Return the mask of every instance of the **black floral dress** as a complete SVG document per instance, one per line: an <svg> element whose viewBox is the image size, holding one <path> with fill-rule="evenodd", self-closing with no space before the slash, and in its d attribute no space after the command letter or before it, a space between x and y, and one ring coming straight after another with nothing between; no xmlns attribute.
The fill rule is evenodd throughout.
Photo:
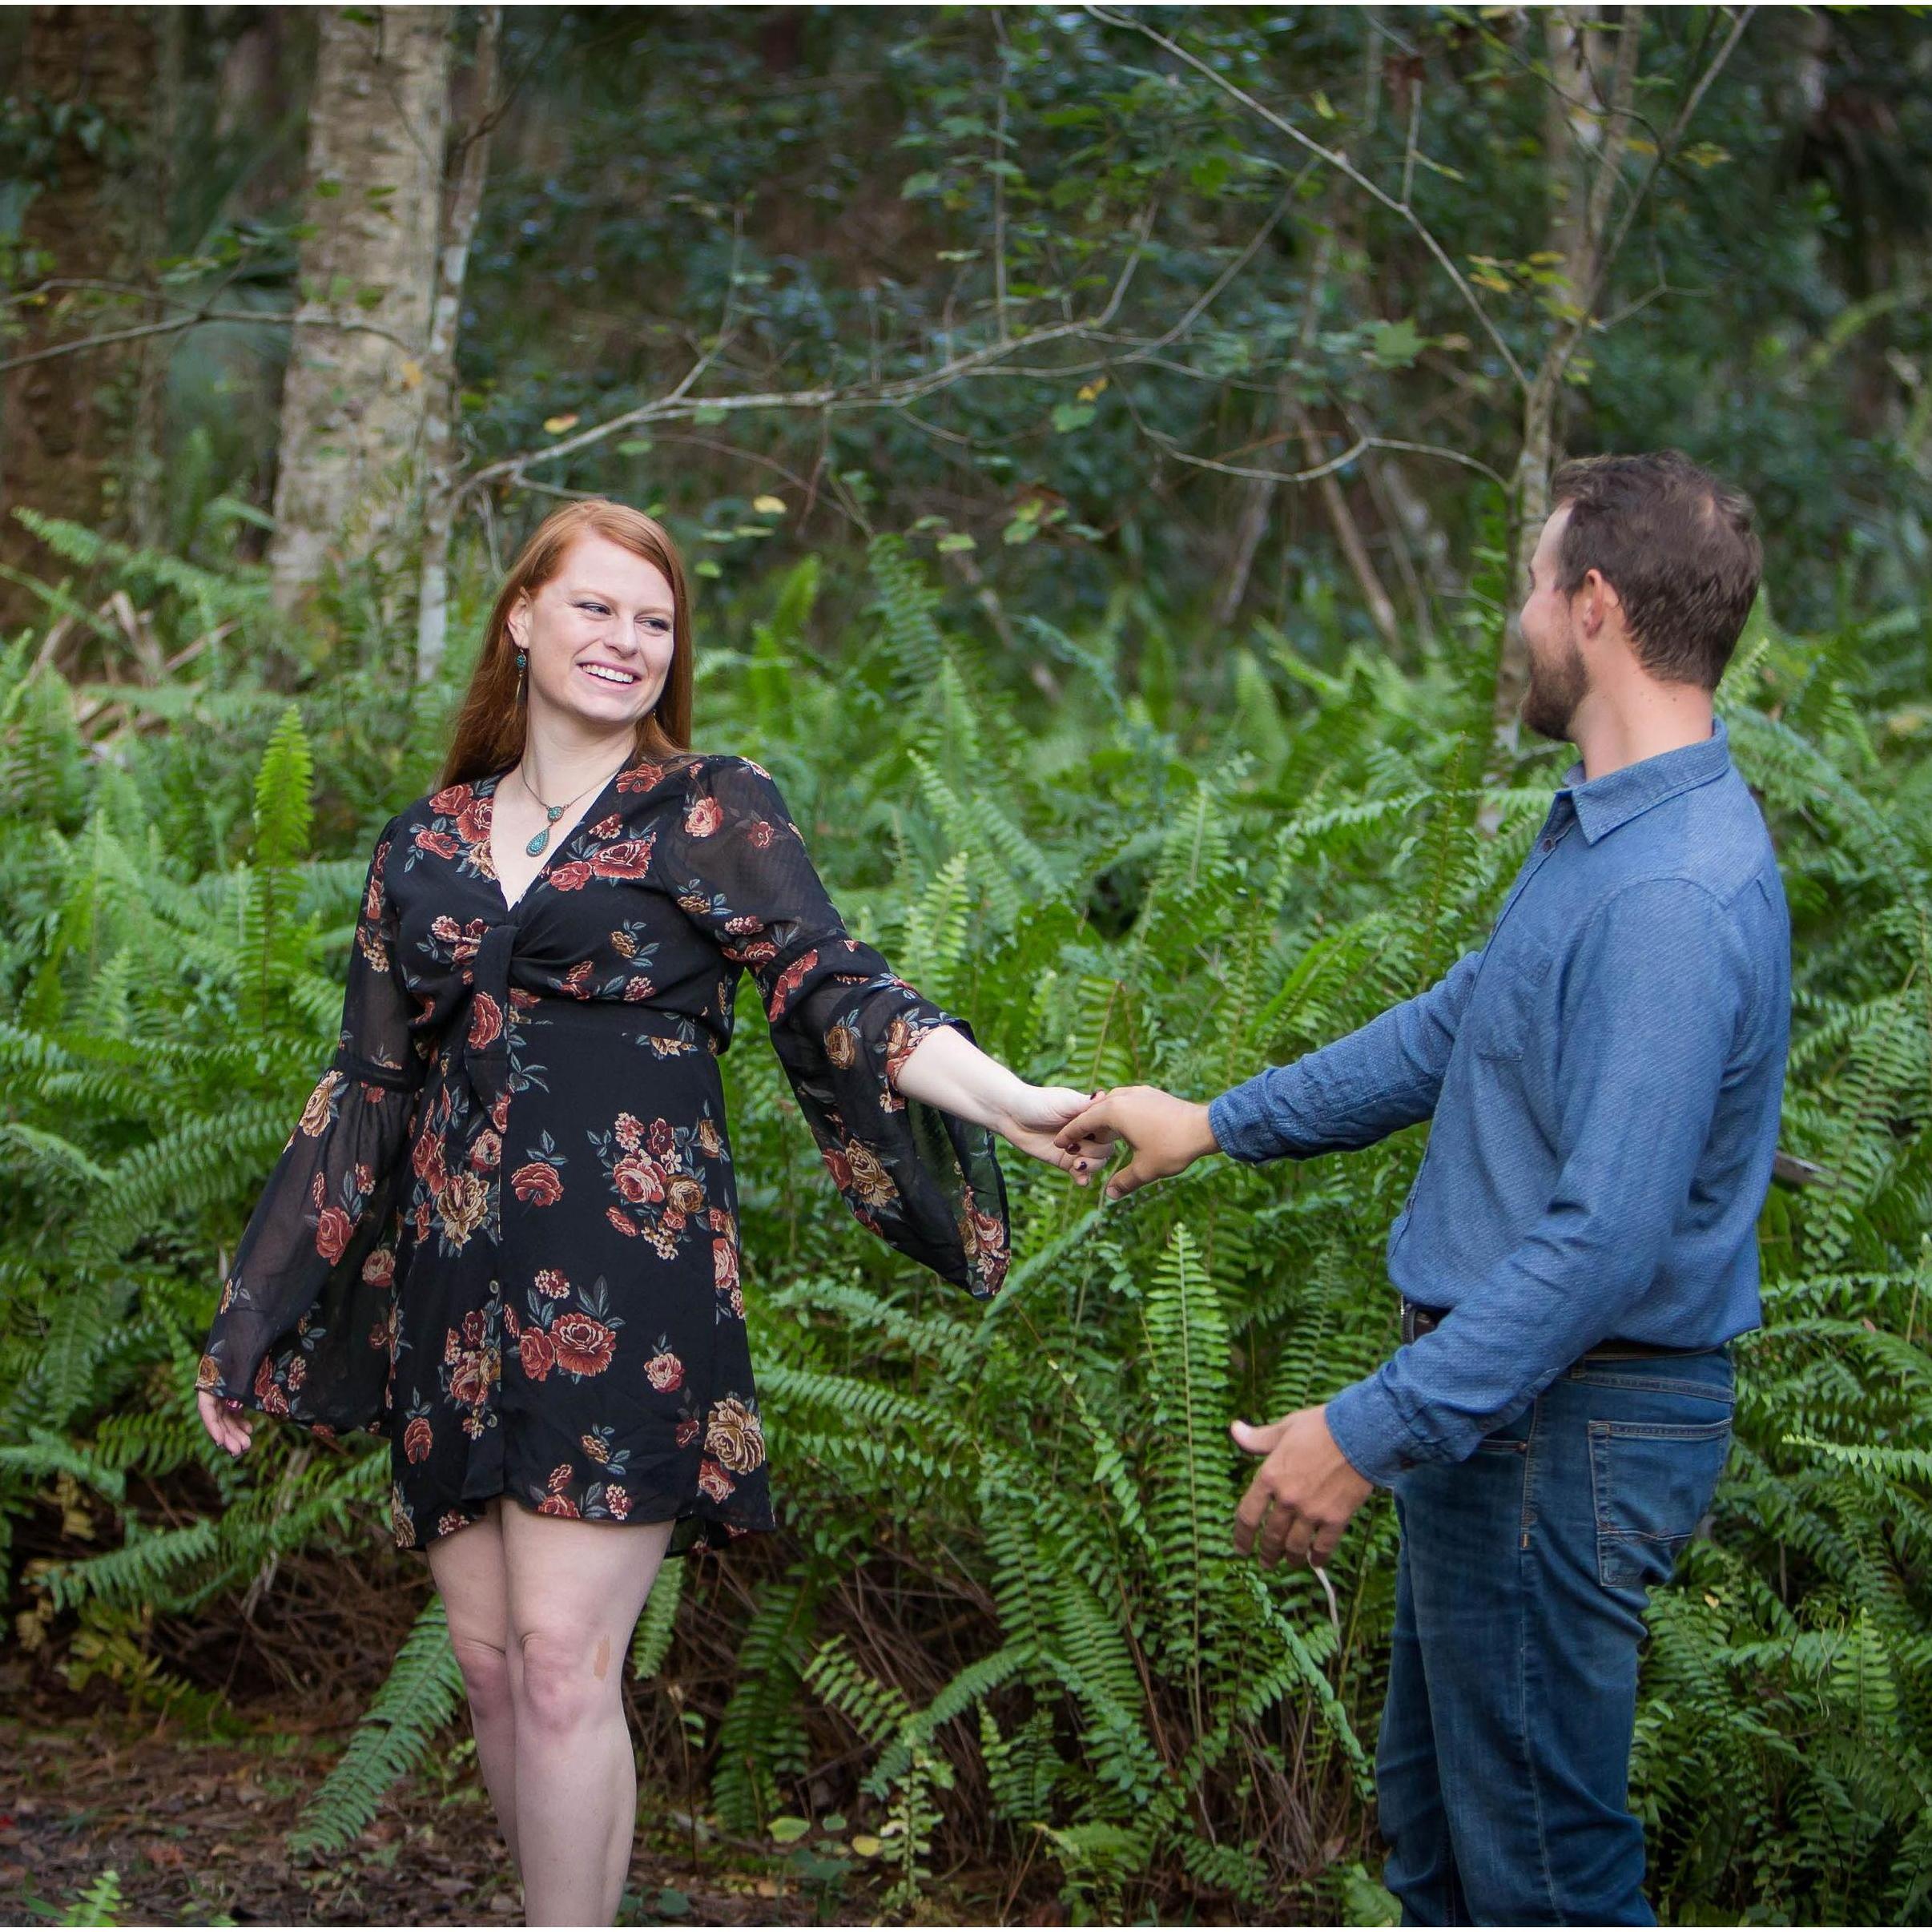
<svg viewBox="0 0 1932 1932"><path fill-rule="evenodd" d="M632 764L614 775L512 908L489 851L496 776L451 785L397 813L376 840L354 940L339 1049L308 1102L239 1243L199 1368L198 1387L331 1439L362 1429L392 1442L392 1527L398 1545L419 1548L477 1519L499 1492L545 1514L606 1520L678 1519L669 1553L718 1548L775 1524L741 1288L737 1195L716 1057L729 1043L739 975L748 968L766 1006L775 1050L836 1185L859 1220L896 1249L982 1299L996 1294L1008 1266L1008 1204L991 1132L896 1093L892 1076L929 1029L967 1024L924 999L843 928L768 772L741 757L690 755Z"/></svg>

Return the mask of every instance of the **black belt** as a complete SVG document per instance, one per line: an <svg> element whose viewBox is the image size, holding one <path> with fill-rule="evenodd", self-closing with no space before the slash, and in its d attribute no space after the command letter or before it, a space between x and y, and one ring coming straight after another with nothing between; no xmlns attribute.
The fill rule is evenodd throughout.
<svg viewBox="0 0 1932 1932"><path fill-rule="evenodd" d="M1582 1358L1637 1356L1671 1356L1709 1352L1702 1348L1680 1348L1627 1338L1608 1338L1586 1352ZM1403 1296L1401 1305L1401 1340L1406 1344L1439 1326L1452 1310L1426 1307Z"/></svg>

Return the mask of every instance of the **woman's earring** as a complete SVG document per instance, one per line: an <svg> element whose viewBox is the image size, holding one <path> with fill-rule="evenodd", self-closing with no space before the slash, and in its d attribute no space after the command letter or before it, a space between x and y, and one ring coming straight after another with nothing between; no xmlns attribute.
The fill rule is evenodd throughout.
<svg viewBox="0 0 1932 1932"><path fill-rule="evenodd" d="M520 650L517 654L516 661L518 668L521 671L527 665L527 657L525 652Z"/></svg>

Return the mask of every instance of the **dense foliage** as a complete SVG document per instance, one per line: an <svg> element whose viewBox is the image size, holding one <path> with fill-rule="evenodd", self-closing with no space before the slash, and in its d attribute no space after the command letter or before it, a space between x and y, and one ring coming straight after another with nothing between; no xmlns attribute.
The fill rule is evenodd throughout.
<svg viewBox="0 0 1932 1932"><path fill-rule="evenodd" d="M1393 1514L1379 1498L1346 1539L1330 1579L1261 1572L1230 1551L1243 1463L1225 1427L1322 1398L1392 1346L1381 1239L1416 1164L1423 1129L1357 1155L1251 1169L1220 1161L1109 1209L1044 1168L1015 1172L1016 1267L987 1310L899 1265L843 1214L759 1035L755 1004L728 1069L757 1351L785 1532L783 1561L759 1570L730 1704L700 1743L720 1819L743 1833L798 1809L830 1725L867 1747L860 1807L882 1825L895 1909L915 1910L946 1858L970 1852L1051 1873L1077 1911L1373 1916L1381 1907L1366 1800L1392 1588ZM770 585L762 619L703 647L700 743L751 752L777 774L850 923L1028 1074L1096 1084L1147 1078L1201 1097L1337 1035L1431 980L1492 916L1565 755L1546 747L1497 792L1479 790L1501 567L1491 550L1452 638L1408 673L1342 640L1310 655L1263 625L1228 652L1233 703L1201 709L1163 686L1157 634L1124 672L1121 623L1019 620L1065 682L1062 704L1034 719L987 678L972 632L897 538L871 546L863 631L830 650L811 559ZM9 1016L0 1028L0 1530L53 1504L91 1519L93 1541L30 1566L34 1632L76 1617L95 1656L139 1660L144 1605L186 1610L248 1583L278 1550L382 1536L386 1448L327 1450L268 1426L237 1465L207 1443L192 1411L193 1367L223 1258L331 1039L368 835L397 799L429 782L438 720L342 679L288 702L234 673L207 679L192 730L123 734L93 756L75 721L91 700L34 658L30 640L0 667L0 968ZM1739 1438L1709 1536L1654 1606L1636 1770L1666 1916L1914 1919L1932 1892L1932 1642L1926 1635L1932 1504L1926 1319L1931 799L1922 627L1906 616L1801 638L1760 614L1721 694L1741 761L1773 819L1797 927L1795 1036L1784 1143L1830 1179L1773 1197L1763 1221L1766 1326L1743 1345ZM312 1842L340 1842L455 1711L460 1688L433 1608L311 1817ZM932 1596L921 1650L944 1674L909 1696L888 1649L823 1621L832 1594L858 1572ZM702 1585L673 1565L638 1628L633 1661L646 1676L674 1666L680 1602ZM195 1700L150 1658L121 1673L145 1697Z"/></svg>
<svg viewBox="0 0 1932 1932"><path fill-rule="evenodd" d="M1341 473L1380 577L1411 626L1427 622L1427 592L1459 580L1474 529L1473 479L1512 473L1523 420L1518 380L1564 310L1551 253L1562 189L1542 16L1514 8L512 8L499 116L461 316L461 445L469 468L515 460L460 533L497 562L541 490L598 489L663 509L702 566L727 585L928 518L921 541L953 540L945 567L1031 608L1099 614L1124 582L1183 610L1242 582L1246 607L1283 626L1375 634L1322 505L1310 489L1278 492L1262 555L1243 557L1239 529L1258 479L1304 466L1294 409L1305 407L1329 458L1365 430L1399 443ZM1699 6L1644 15L1629 166L1610 212L1628 226L1594 327L1566 375L1557 429L1570 449L1683 444L1754 493L1777 533L1781 607L1808 628L1905 601L1927 560L1922 484L1932 465L1931 306L1922 299L1932 187L1932 40L1912 10L1755 9L1722 67L1712 66L1734 14ZM163 446L171 549L214 567L262 542L294 285L312 22L302 10L195 9L177 78L171 220L148 244L175 318L204 304L219 317L169 335ZM49 109L22 89L0 99L0 288L11 296L60 266L19 259L20 214L47 160ZM960 359L1101 314L1131 264L1120 303L1099 332L1002 356L927 394L903 392ZM586 444L586 434L663 394L702 362L696 414ZM1020 674L1029 642L997 629L979 647ZM145 317L78 309L76 336ZM260 649L301 656L318 642L269 634ZM834 388L840 405L751 402ZM25 23L0 15L0 69ZM1151 35L1173 36L1208 71L1169 55ZM1707 77L1679 141L1668 131Z"/></svg>

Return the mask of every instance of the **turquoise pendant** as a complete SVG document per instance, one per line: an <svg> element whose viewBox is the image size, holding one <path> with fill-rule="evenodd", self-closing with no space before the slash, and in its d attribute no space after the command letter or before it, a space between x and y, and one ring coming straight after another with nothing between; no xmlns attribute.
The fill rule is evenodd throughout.
<svg viewBox="0 0 1932 1932"><path fill-rule="evenodd" d="M566 807L549 807L546 806L545 809L549 823L528 841L525 848L526 853L533 855L541 854L547 845L552 827Z"/></svg>

